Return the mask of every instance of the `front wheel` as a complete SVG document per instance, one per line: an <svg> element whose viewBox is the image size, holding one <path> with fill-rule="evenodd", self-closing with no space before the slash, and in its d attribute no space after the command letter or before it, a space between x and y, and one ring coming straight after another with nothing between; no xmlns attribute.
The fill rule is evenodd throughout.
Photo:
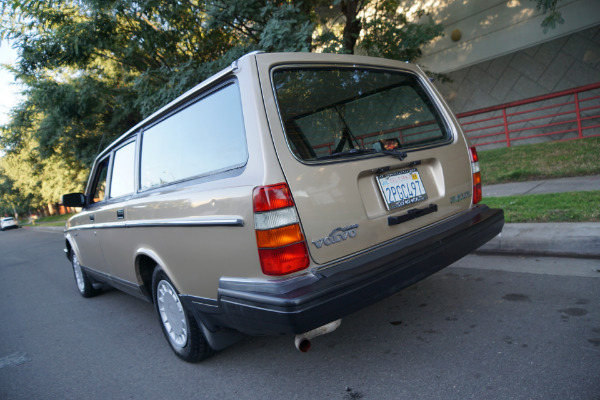
<svg viewBox="0 0 600 400"><path fill-rule="evenodd" d="M73 270L77 287L79 292L83 297L88 298L95 296L98 292L94 287L90 279L82 268L76 255L74 251L73 252L71 258Z"/></svg>
<svg viewBox="0 0 600 400"><path fill-rule="evenodd" d="M166 275L161 269L156 268L153 275L153 298L155 306L162 329L165 336L175 354L182 359L189 362L198 362L210 356L213 352L193 317L185 308L179 297L179 294Z"/></svg>

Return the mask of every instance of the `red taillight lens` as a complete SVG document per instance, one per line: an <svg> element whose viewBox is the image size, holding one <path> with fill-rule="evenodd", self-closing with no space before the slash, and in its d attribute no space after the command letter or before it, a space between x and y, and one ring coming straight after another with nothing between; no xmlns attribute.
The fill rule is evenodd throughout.
<svg viewBox="0 0 600 400"><path fill-rule="evenodd" d="M482 184L480 168L478 155L475 147L470 147L469 149L471 164L472 175L473 185L473 204L479 203L482 199Z"/></svg>
<svg viewBox="0 0 600 400"><path fill-rule="evenodd" d="M253 194L253 206L255 214L255 225L257 244L262 272L267 275L280 276L303 270L308 267L310 262L306 243L300 227L299 220L289 188L285 183L255 188Z"/></svg>
<svg viewBox="0 0 600 400"><path fill-rule="evenodd" d="M254 212L263 212L288 207L295 206L288 187L286 183L281 183L281 184L259 187L254 189L253 196Z"/></svg>
<svg viewBox="0 0 600 400"><path fill-rule="evenodd" d="M471 147L469 148L470 154L470 158L472 163L478 162L479 160L477 152L476 147Z"/></svg>
<svg viewBox="0 0 600 400"><path fill-rule="evenodd" d="M305 269L309 264L308 254L305 241L284 247L275 249L259 249L259 256L263 273L267 275L279 276L288 274Z"/></svg>

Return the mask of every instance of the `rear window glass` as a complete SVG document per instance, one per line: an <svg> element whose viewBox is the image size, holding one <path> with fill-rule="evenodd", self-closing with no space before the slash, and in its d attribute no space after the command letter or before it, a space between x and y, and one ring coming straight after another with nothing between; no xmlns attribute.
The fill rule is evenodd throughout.
<svg viewBox="0 0 600 400"><path fill-rule="evenodd" d="M416 75L410 73L354 68L283 68L273 71L273 81L279 109L290 148L297 158L307 161L318 161L346 153L352 155L378 151L403 149L446 142L452 138L449 130Z"/></svg>
<svg viewBox="0 0 600 400"><path fill-rule="evenodd" d="M141 189L143 190L200 176L224 171L245 165L247 158L247 150L240 94L237 83L232 83L201 99L148 129L143 134L141 153Z"/></svg>

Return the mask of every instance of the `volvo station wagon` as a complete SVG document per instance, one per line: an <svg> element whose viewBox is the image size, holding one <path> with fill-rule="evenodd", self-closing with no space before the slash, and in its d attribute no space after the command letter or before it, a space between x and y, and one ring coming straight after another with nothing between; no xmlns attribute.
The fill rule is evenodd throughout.
<svg viewBox="0 0 600 400"><path fill-rule="evenodd" d="M270 54L255 52L240 58L229 67L179 97L122 135L96 158L85 193L63 195L63 205L83 208L65 225L65 252L73 267L77 288L83 297L94 296L107 284L153 303L163 332L173 351L185 361L196 362L232 344L245 335L296 335L296 346L305 352L314 336L334 330L343 317L398 292L462 258L500 233L504 223L503 211L482 205L481 177L476 149L470 146L453 114L420 67L409 63L352 55L293 53Z"/></svg>

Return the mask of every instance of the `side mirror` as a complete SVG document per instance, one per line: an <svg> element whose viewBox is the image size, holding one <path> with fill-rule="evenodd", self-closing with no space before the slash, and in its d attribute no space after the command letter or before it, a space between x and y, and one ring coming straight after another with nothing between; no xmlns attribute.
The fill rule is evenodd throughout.
<svg viewBox="0 0 600 400"><path fill-rule="evenodd" d="M67 194L62 196L62 202L63 206L68 207L84 207L86 202L84 193L70 193L72 194Z"/></svg>

